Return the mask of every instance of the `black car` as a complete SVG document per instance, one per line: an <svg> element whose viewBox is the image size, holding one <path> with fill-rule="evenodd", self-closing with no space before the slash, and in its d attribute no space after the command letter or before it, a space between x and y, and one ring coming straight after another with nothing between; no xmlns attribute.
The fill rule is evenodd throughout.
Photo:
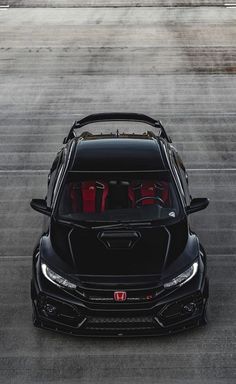
<svg viewBox="0 0 236 384"><path fill-rule="evenodd" d="M208 296L208 279L206 273L206 254L197 236L190 228L188 215L206 208L209 202L207 198L192 199L189 193L187 173L182 161L160 121L141 114L127 113L106 113L91 115L75 122L54 161L48 177L48 189L46 199L32 199L31 208L46 215L42 235L33 253L33 272L31 290L33 309L33 321L35 326L78 335L109 335L113 336L169 334L206 323L206 307ZM112 130L117 121L122 122L122 132L118 130L112 133L93 133L85 131L76 137L76 131L89 124L96 123L109 124ZM149 125L150 129L141 133L124 133L130 121Z"/></svg>

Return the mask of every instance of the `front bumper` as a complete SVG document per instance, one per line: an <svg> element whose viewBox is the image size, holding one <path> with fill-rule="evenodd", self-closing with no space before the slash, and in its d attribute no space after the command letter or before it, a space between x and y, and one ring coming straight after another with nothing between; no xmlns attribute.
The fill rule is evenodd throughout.
<svg viewBox="0 0 236 384"><path fill-rule="evenodd" d="M65 333L81 336L123 336L162 335L179 332L191 328L201 325L206 303L206 299L202 299L200 294L191 297L185 298L184 302L195 303L200 303L196 310L194 314L189 315L184 318L180 315L167 319L169 320L164 322L160 312L150 313L136 313L132 312L126 313L106 313L92 314L87 311L81 314L76 308L47 296L44 298L45 302L57 307L57 309L63 306L64 310L56 315L48 314L43 308L39 309L38 304L33 303L35 320L37 326L43 328ZM176 305L176 302L168 304L168 308L172 305Z"/></svg>
<svg viewBox="0 0 236 384"><path fill-rule="evenodd" d="M138 307L131 308L131 306L127 309L122 306L112 307L103 305L100 309L85 305L78 300L77 301L72 298L59 289L59 295L42 289L42 285L38 283L36 275L32 281L32 297L35 325L39 327L75 335L86 336L123 336L162 335L174 333L198 326L203 322L208 294L208 281L204 274L200 276L196 277L194 282L191 282L191 289L186 285L184 289L180 288L162 299L151 308L146 306L142 308Z"/></svg>

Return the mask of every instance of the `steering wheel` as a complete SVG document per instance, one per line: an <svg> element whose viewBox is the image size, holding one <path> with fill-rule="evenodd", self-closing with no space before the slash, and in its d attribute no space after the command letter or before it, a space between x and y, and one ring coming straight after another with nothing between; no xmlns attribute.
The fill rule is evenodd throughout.
<svg viewBox="0 0 236 384"><path fill-rule="evenodd" d="M140 203L144 200L152 199L153 200L157 200L162 204L160 205L165 206L166 204L161 198L156 196L156 197L151 196L148 196L140 198L139 199L135 201L135 203L137 206L141 204Z"/></svg>

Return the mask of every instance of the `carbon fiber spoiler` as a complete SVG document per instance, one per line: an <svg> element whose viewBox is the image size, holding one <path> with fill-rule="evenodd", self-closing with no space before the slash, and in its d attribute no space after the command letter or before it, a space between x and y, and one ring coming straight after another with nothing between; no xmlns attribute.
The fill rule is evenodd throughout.
<svg viewBox="0 0 236 384"><path fill-rule="evenodd" d="M68 136L64 138L63 143L65 144L77 135L75 135L75 130L81 128L86 125L93 123L109 121L128 121L139 122L147 124L155 128L160 130L160 136L167 140L168 142L172 142L170 138L167 134L164 128L159 120L156 120L148 116L143 114L131 113L118 113L104 113L92 114L85 117L78 121L75 121L69 132Z"/></svg>

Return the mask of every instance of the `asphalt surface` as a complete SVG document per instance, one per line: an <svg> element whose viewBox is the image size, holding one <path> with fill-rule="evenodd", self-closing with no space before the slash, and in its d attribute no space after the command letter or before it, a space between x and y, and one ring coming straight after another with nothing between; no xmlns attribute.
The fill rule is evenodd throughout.
<svg viewBox="0 0 236 384"><path fill-rule="evenodd" d="M236 197L236 129L235 125L236 83L236 9L221 7L223 1L112 1L38 0L0 1L0 5L11 5L10 9L0 11L0 273L0 383L82 383L193 384L233 384L236 380L236 356L235 352L236 330L236 230L235 219ZM45 196L47 174L51 161L73 121L91 112L122 111L142 112L161 119L180 152L188 168L192 195L196 197L210 197L211 203L207 210L192 216L192 226L198 232L207 251L210 282L209 326L169 337L155 338L111 339L74 338L36 329L32 325L29 292L32 249L40 233L41 216L29 208L29 201L33 197ZM135 3L147 7L134 7Z"/></svg>

